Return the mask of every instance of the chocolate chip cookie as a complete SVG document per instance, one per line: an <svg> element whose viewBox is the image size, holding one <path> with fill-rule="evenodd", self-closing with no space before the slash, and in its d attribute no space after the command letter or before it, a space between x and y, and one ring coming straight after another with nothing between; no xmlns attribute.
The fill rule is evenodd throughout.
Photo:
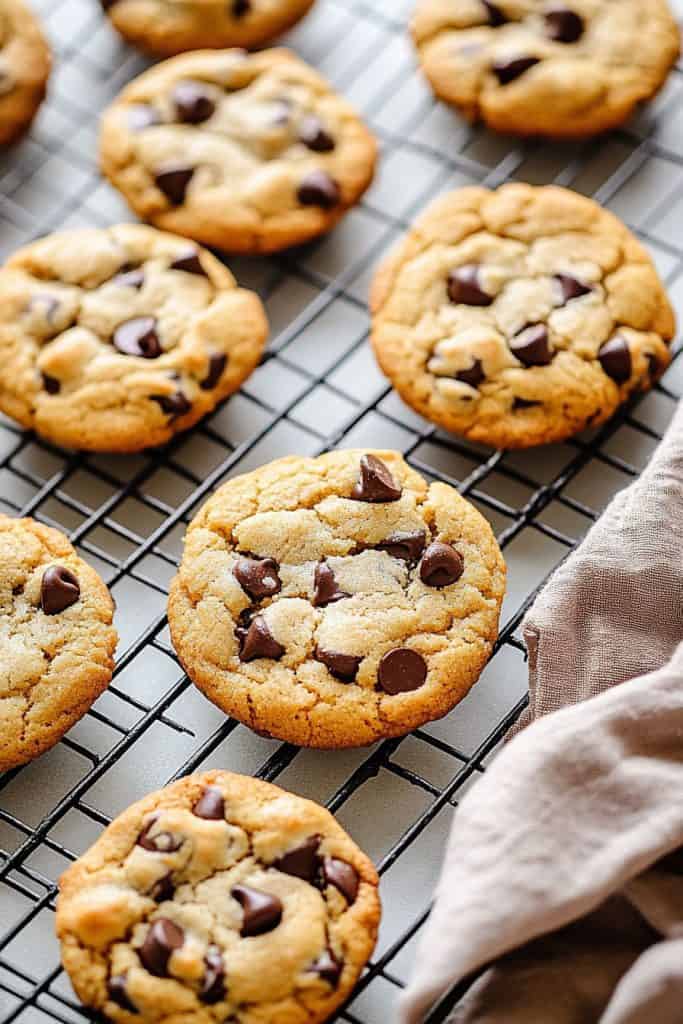
<svg viewBox="0 0 683 1024"><path fill-rule="evenodd" d="M636 391L648 389L670 363L669 345L675 330L674 314L649 255L619 220L585 197L560 188L514 184L492 191L473 186L441 197L430 206L376 274L372 289L373 346L381 367L406 402L431 421L476 441L502 448L520 448L563 440L589 426L603 423Z"/></svg>
<svg viewBox="0 0 683 1024"><path fill-rule="evenodd" d="M0 144L5 144L13 141L26 130L44 98L51 64L50 50L37 20L22 0L0 0Z"/></svg>
<svg viewBox="0 0 683 1024"><path fill-rule="evenodd" d="M492 129L517 134L564 138L587 136L615 127L627 119L639 102L651 98L662 86L679 53L679 30L666 0L443 0L419 0L411 27L423 69L438 96L457 107L469 120L483 119Z"/></svg>
<svg viewBox="0 0 683 1024"><path fill-rule="evenodd" d="M259 362L267 332L265 313L256 294L238 287L230 272L208 252L182 239L141 226L125 225L104 230L90 229L54 234L17 252L0 271L0 410L60 446L97 451L133 451L167 442L177 431L186 430L237 388Z"/></svg>
<svg viewBox="0 0 683 1024"><path fill-rule="evenodd" d="M375 141L350 106L308 65L281 48L249 55L242 51L205 51L178 57L157 65L130 84L104 116L101 137L102 170L141 217L161 227L226 250L246 252L272 251L301 243L329 230L360 197L373 177L376 155Z"/></svg>
<svg viewBox="0 0 683 1024"><path fill-rule="evenodd" d="M112 627L113 601L98 574L78 556L66 537L56 530L29 519L14 519L0 514L0 772L29 761L53 746L85 712L111 681L117 634Z"/></svg>
<svg viewBox="0 0 683 1024"><path fill-rule="evenodd" d="M116 1022L233 1021L242 1024L318 1024L346 999L374 947L380 914L377 874L372 864L324 808L262 781L217 770L189 777L143 799L121 814L88 852L61 877L56 930L61 941L63 963L81 1000Z"/></svg>
<svg viewBox="0 0 683 1024"><path fill-rule="evenodd" d="M174 646L189 676L216 705L254 729L303 746L330 748L356 746L399 735L446 713L467 694L491 654L505 585L505 565L488 523L456 490L441 483L427 484L396 452L335 451L318 458L287 457L224 484L200 511L188 529L182 563L169 595L169 622Z"/></svg>
<svg viewBox="0 0 683 1024"><path fill-rule="evenodd" d="M250 49L264 45L291 27L304 16L315 0L183 0L182 4L174 0L100 0L114 26L130 42L155 54L170 56L186 51L205 48L242 47Z"/></svg>

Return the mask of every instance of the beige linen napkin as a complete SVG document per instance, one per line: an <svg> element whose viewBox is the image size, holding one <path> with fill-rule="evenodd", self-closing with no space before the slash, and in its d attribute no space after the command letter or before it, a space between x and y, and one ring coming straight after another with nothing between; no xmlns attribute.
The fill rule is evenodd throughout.
<svg viewBox="0 0 683 1024"><path fill-rule="evenodd" d="M683 1023L683 854L663 859L683 845L683 643L683 575L683 406L640 480L617 496L576 553L558 570L531 610L524 629L530 649L530 708L527 720L539 719L514 738L463 800L456 814L432 914L418 950L414 976L400 1004L402 1024L416 1024L450 987L486 967L452 1017L453 1024L677 1024Z"/></svg>

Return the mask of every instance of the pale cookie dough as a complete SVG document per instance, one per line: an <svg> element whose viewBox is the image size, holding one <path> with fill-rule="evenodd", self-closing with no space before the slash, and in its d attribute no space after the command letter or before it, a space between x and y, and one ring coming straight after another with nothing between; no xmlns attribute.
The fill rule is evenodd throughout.
<svg viewBox="0 0 683 1024"><path fill-rule="evenodd" d="M25 763L49 749L81 718L111 680L117 635L112 626L113 602L105 585L96 572L78 556L66 537L56 530L29 519L14 519L0 514L0 772Z"/></svg>
<svg viewBox="0 0 683 1024"><path fill-rule="evenodd" d="M473 440L501 448L521 448L563 440L587 427L603 423L636 391L648 389L670 363L669 345L675 330L674 314L650 257L623 224L588 198L560 188L514 184L493 192L473 186L436 199L380 268L371 289L372 341L380 366L404 400L427 419Z"/></svg>
<svg viewBox="0 0 683 1024"><path fill-rule="evenodd" d="M411 28L423 68L436 94L472 120L482 119L493 129L508 133L564 138L590 136L624 123L639 102L650 99L661 87L679 54L679 30L666 0L435 0L419 0Z"/></svg>
<svg viewBox="0 0 683 1024"><path fill-rule="evenodd" d="M347 998L374 948L380 914L377 874L372 864L324 808L262 781L216 770L186 778L132 805L113 822L91 849L61 877L56 926L65 967L81 1000L119 1024L221 1024L319 1024Z"/></svg>
<svg viewBox="0 0 683 1024"><path fill-rule="evenodd" d="M189 676L215 704L254 729L303 746L337 748L367 744L384 737L398 736L447 713L469 692L492 652L505 585L505 563L488 523L456 490L441 483L427 484L396 452L335 451L318 458L287 457L224 484L195 517L188 530L182 564L169 593L169 621L174 647Z"/></svg>
<svg viewBox="0 0 683 1024"><path fill-rule="evenodd" d="M17 252L0 271L0 410L60 446L99 451L134 451L164 443L179 431L186 430L237 388L258 364L267 334L267 323L261 302L254 293L238 287L230 271L211 254L184 240L143 226L126 225L105 229L87 229L51 235Z"/></svg>
<svg viewBox="0 0 683 1024"><path fill-rule="evenodd" d="M376 142L352 108L313 69L284 49L249 54L238 50L204 51L174 58L152 68L129 85L104 115L101 134L101 160L103 171L140 217L167 229L228 251L269 252L302 243L328 231L360 198L372 180L376 159Z"/></svg>
<svg viewBox="0 0 683 1024"><path fill-rule="evenodd" d="M101 0L104 9L118 31L130 42L155 54L170 56L186 51L205 48L242 47L250 49L266 44L298 22L310 9L315 0Z"/></svg>
<svg viewBox="0 0 683 1024"><path fill-rule="evenodd" d="M13 141L26 130L44 98L51 65L51 58L48 45L37 20L22 0L0 0L0 144L6 144Z"/></svg>

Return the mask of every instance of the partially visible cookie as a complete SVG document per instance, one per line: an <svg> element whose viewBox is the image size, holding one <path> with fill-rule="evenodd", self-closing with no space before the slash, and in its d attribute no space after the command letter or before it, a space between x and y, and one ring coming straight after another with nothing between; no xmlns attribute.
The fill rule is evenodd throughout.
<svg viewBox="0 0 683 1024"><path fill-rule="evenodd" d="M272 251L301 243L329 230L360 197L373 178L377 143L349 105L315 71L288 51L279 49L249 55L242 51L205 51L178 57L157 65L129 84L104 116L101 135L101 159L103 171L140 217L164 228L226 250L249 252Z"/></svg>
<svg viewBox="0 0 683 1024"><path fill-rule="evenodd" d="M61 879L56 922L65 967L81 1000L119 1024L235 1021L244 1024L320 1024L347 998L374 947L380 915L377 874L372 864L324 808L262 781L217 770L188 777L142 800L125 810Z"/></svg>
<svg viewBox="0 0 683 1024"><path fill-rule="evenodd" d="M505 563L488 523L456 490L439 482L429 485L395 452L348 451L335 451L318 458L285 458L227 482L212 496L189 526L182 563L169 594L169 623L174 647L189 676L216 705L254 729L303 746L337 748L361 745L405 733L448 712L468 693L488 660L496 636L505 583Z"/></svg>
<svg viewBox="0 0 683 1024"><path fill-rule="evenodd" d="M207 48L242 47L249 49L262 46L287 30L303 17L311 7L315 0L181 0L101 0L104 9L118 31L130 42L155 54L170 56L186 51Z"/></svg>
<svg viewBox="0 0 683 1024"><path fill-rule="evenodd" d="M50 50L37 20L22 0L0 0L0 144L5 144L13 141L26 130L44 98L51 64Z"/></svg>
<svg viewBox="0 0 683 1024"><path fill-rule="evenodd" d="M80 558L63 533L30 519L14 519L0 514L0 772L30 761L54 745L85 712L110 683L117 635L112 626L113 602L105 585L96 572Z"/></svg>
<svg viewBox="0 0 683 1024"><path fill-rule="evenodd" d="M51 235L17 252L0 271L0 410L59 446L98 451L134 451L163 443L192 425L238 388L258 363L268 331L262 303L254 293L238 287L230 271L210 253L185 240L144 226L124 225L107 229L87 229Z"/></svg>
<svg viewBox="0 0 683 1024"><path fill-rule="evenodd" d="M482 119L495 130L522 135L539 135L558 138L590 136L621 124L629 117L638 103L651 98L661 87L679 54L679 29L666 0L443 0L419 0L411 26L423 69L438 96L459 108L470 120Z"/></svg>
<svg viewBox="0 0 683 1024"><path fill-rule="evenodd" d="M673 311L649 255L620 221L587 197L559 188L513 184L493 191L473 186L436 199L376 273L371 295L372 341L379 364L405 401L429 420L473 440L502 448L521 448L558 441L606 421L635 391L648 389L670 363L669 344L676 330Z"/></svg>

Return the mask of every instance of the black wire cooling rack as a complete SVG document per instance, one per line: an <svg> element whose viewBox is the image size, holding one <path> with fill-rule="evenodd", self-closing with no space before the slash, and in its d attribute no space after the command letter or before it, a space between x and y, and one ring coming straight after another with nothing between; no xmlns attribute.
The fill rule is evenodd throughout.
<svg viewBox="0 0 683 1024"><path fill-rule="evenodd" d="M517 454L494 452L436 431L399 402L379 373L368 349L365 299L372 267L427 200L445 189L476 182L496 186L506 181L556 182L590 194L623 217L650 248L676 302L683 297L683 80L678 67L657 102L620 132L582 145L519 144L467 126L432 98L416 70L405 26L413 0L319 0L313 12L287 39L361 109L382 143L382 172L365 200L328 239L278 258L230 261L240 281L260 291L272 322L272 343L262 365L239 394L193 431L160 450L129 458L88 456L58 451L0 417L0 510L34 516L63 530L106 579L118 601L117 625L122 636L113 686L60 744L36 763L0 776L0 1018L4 1022L77 1024L87 1018L61 970L53 932L56 879L122 808L148 791L196 769L217 766L248 772L324 802L376 860L381 874L384 918L376 955L339 1020L359 1024L387 1024L399 989L406 984L456 801L479 774L524 705L527 678L518 627L543 580L580 540L611 496L641 471L666 426L683 385L683 360L676 359L660 386L599 431L547 449ZM183 529L199 503L225 478L284 454L321 452L335 446L396 447L425 475L454 484L490 518L509 565L509 587L496 654L473 693L445 719L404 738L345 753L309 752L258 737L214 709L190 684L173 657L164 616L167 586L178 564ZM102 17L97 0L41 0L36 3L52 39L57 59L50 97L27 140L0 158L0 256L49 230L80 225L102 226L130 217L116 195L98 178L95 159L98 114L124 83L144 68L144 60L119 40ZM458 997L454 992L433 1012L430 1022L443 1021Z"/></svg>

